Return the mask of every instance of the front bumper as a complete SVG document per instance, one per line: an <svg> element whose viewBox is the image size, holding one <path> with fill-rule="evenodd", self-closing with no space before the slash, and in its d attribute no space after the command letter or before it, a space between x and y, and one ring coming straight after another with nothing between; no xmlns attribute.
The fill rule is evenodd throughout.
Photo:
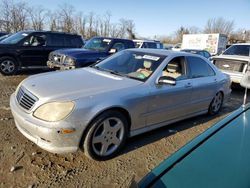
<svg viewBox="0 0 250 188"><path fill-rule="evenodd" d="M69 66L64 64L59 64L55 63L52 61L47 61L47 66L52 69L56 69L65 70L75 69L77 67L73 66Z"/></svg>
<svg viewBox="0 0 250 188"><path fill-rule="evenodd" d="M13 93L10 100L11 113L12 112L15 122L16 126L21 133L28 139L36 144L43 149L53 153L64 153L75 152L79 148L79 144L82 134L83 130L81 126L76 127L75 125L65 121L62 121L54 123L42 121L35 118L32 115L25 112L20 108L16 101L15 95ZM62 134L61 130L67 128L73 129L76 131L69 134Z"/></svg>

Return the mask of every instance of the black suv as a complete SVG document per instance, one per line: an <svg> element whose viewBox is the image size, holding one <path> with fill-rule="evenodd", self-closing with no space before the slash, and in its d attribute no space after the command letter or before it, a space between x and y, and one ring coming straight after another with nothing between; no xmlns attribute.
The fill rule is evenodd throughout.
<svg viewBox="0 0 250 188"><path fill-rule="evenodd" d="M54 68L63 70L89 66L90 65L100 60L107 58L108 56L113 54L124 49L133 48L135 48L134 42L132 40L126 39L117 38L99 37L94 37L88 41L83 48L79 49L67 49L57 50L53 52L49 55L49 59L47 64L49 68Z"/></svg>
<svg viewBox="0 0 250 188"><path fill-rule="evenodd" d="M23 31L12 35L4 40L0 41L0 72L4 75L12 75L22 68L39 68L46 67L49 53L52 51L63 48L78 48L82 47L84 43L80 35L66 33L46 31Z"/></svg>

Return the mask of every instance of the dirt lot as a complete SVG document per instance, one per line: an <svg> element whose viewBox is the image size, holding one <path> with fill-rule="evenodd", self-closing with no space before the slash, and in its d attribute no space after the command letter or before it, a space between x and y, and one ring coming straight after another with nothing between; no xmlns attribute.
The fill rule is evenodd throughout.
<svg viewBox="0 0 250 188"><path fill-rule="evenodd" d="M220 113L215 117L211 117L204 115L186 120L130 139L122 153L117 157L111 160L103 162L99 162L90 160L79 151L72 154L58 155L49 153L39 148L34 144L26 139L16 128L9 108L9 97L14 91L17 85L26 77L28 73L21 74L23 75L7 77L0 76L0 187L93 187L129 187L130 183L133 178L138 181L147 173L164 159L170 155L193 138L207 129L214 123L241 105L244 93L242 89L234 89L229 102L225 105Z"/></svg>

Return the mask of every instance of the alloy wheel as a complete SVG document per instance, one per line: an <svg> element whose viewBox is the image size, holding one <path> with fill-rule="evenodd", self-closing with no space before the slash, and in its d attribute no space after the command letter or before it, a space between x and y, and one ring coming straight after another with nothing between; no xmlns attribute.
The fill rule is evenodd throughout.
<svg viewBox="0 0 250 188"><path fill-rule="evenodd" d="M125 129L123 123L120 119L115 117L111 117L111 118L104 119L97 127L94 132L93 134L92 141L92 146L95 153L100 156L106 156L110 155L114 152L115 152L122 142L124 135Z"/></svg>
<svg viewBox="0 0 250 188"><path fill-rule="evenodd" d="M218 92L214 98L214 99L211 105L212 111L215 113L217 113L220 109L222 105L223 97L221 92Z"/></svg>
<svg viewBox="0 0 250 188"><path fill-rule="evenodd" d="M7 74L12 73L15 69L15 63L13 61L9 60L5 60L1 62L0 67L1 71Z"/></svg>

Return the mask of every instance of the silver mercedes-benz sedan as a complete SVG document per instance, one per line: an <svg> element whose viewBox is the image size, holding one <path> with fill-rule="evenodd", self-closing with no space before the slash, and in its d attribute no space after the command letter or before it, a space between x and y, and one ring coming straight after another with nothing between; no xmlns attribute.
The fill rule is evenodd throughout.
<svg viewBox="0 0 250 188"><path fill-rule="evenodd" d="M200 56L188 53L163 50L145 49L132 49L122 51L90 67L67 71L47 73L31 76L20 83L15 93L11 95L10 104L17 128L22 134L45 150L55 153L73 152L81 147L88 157L98 160L105 160L114 156L121 148L125 144L126 138L152 130L183 119L206 113L215 114L219 111L231 92L230 85L230 78L221 72L206 59Z"/></svg>

